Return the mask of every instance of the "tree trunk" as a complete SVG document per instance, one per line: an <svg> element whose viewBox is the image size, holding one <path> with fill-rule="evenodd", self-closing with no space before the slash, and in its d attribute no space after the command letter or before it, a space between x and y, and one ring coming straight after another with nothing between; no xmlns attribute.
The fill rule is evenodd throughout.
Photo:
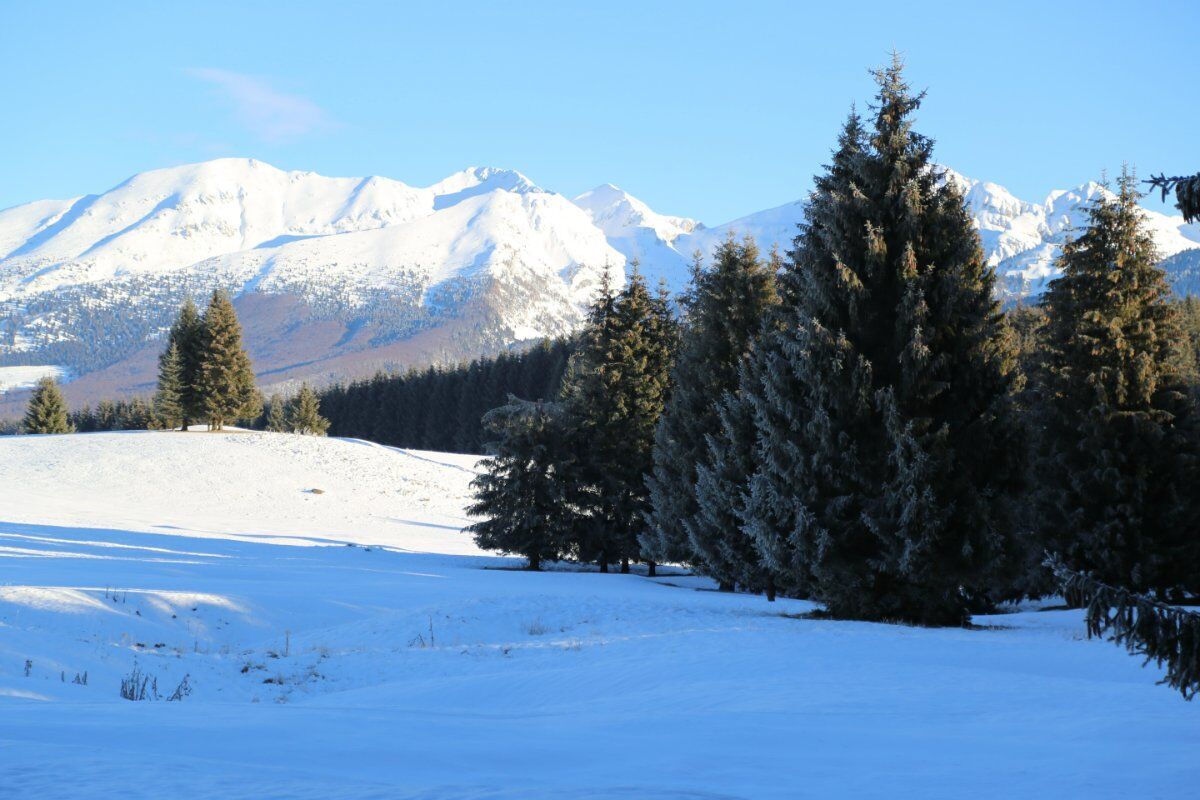
<svg viewBox="0 0 1200 800"><path fill-rule="evenodd" d="M647 561L648 569L648 577L656 577L656 565L654 561Z"/></svg>
<svg viewBox="0 0 1200 800"><path fill-rule="evenodd" d="M608 573L608 563L606 558L602 558L599 563L599 571L602 573Z"/></svg>
<svg viewBox="0 0 1200 800"><path fill-rule="evenodd" d="M620 564L620 570L621 574L628 574L630 571L630 563L628 558L622 558Z"/></svg>
<svg viewBox="0 0 1200 800"><path fill-rule="evenodd" d="M768 578L766 586L766 594L768 602L775 602L776 598L776 589L774 583L773 578Z"/></svg>
<svg viewBox="0 0 1200 800"><path fill-rule="evenodd" d="M735 588L733 582L724 580L719 582L719 591L724 592L733 592Z"/></svg>
<svg viewBox="0 0 1200 800"><path fill-rule="evenodd" d="M528 569L532 571L540 571L540 558L536 556L530 556L528 559Z"/></svg>

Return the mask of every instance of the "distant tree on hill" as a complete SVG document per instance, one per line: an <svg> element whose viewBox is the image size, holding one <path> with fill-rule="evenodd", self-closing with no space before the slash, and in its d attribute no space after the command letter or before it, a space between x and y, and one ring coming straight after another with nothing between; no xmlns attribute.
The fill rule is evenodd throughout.
<svg viewBox="0 0 1200 800"><path fill-rule="evenodd" d="M52 377L47 376L39 379L29 401L23 423L24 430L31 434L59 434L72 432L73 428L69 423L67 407L57 381Z"/></svg>
<svg viewBox="0 0 1200 800"><path fill-rule="evenodd" d="M202 362L204 357L204 322L190 295L181 308L168 336L168 351L172 346L177 350L179 371L178 386L179 423L182 430L187 431L190 424L205 417L205 412L200 383Z"/></svg>
<svg viewBox="0 0 1200 800"><path fill-rule="evenodd" d="M268 409L265 422L265 430L272 432L289 432L287 404L279 393L274 393L267 404Z"/></svg>
<svg viewBox="0 0 1200 800"><path fill-rule="evenodd" d="M204 316L199 377L199 394L210 430L220 431L227 422L237 419L257 417L261 409L261 399L256 391L254 374L242 343L241 327L228 294L222 290L215 290Z"/></svg>
<svg viewBox="0 0 1200 800"><path fill-rule="evenodd" d="M318 436L325 436L329 426L329 421L320 414L318 395L305 382L296 397L291 401L287 424L288 429L295 433Z"/></svg>
<svg viewBox="0 0 1200 800"><path fill-rule="evenodd" d="M569 495L572 486L562 478L561 469L572 457L564 433L565 418L561 404L525 401L510 397L509 403L487 413L484 418L485 429L494 437L489 447L492 455L482 463L483 471L471 482L476 498L468 513L483 518L468 528L481 548L522 555L527 558L530 570L539 570L544 562L559 559L569 552L568 532L572 529L573 504Z"/></svg>

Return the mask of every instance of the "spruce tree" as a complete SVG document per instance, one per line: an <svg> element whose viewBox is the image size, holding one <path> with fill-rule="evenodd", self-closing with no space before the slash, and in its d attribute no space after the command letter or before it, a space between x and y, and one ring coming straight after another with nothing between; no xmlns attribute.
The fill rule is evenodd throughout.
<svg viewBox="0 0 1200 800"><path fill-rule="evenodd" d="M183 365L178 343L171 341L159 360L159 366L157 388L153 402L155 415L160 425L168 429L172 429L181 425L184 418L184 394Z"/></svg>
<svg viewBox="0 0 1200 800"><path fill-rule="evenodd" d="M29 401L23 423L24 431L31 434L56 434L69 433L74 430L69 421L67 407L57 381L53 377L47 376L39 379Z"/></svg>
<svg viewBox="0 0 1200 800"><path fill-rule="evenodd" d="M743 393L736 387L726 393L716 405L718 429L706 437L706 445L695 467L695 510L685 518L684 527L697 569L717 580L723 588L730 589L737 585L748 591L764 591L771 602L775 600L777 582L773 571L764 562L753 540L742 528L746 495L750 481L755 472L757 439L753 407Z"/></svg>
<svg viewBox="0 0 1200 800"><path fill-rule="evenodd" d="M292 402L288 419L288 428L293 432L306 435L324 436L329 426L329 421L320 414L319 400L316 394L305 382Z"/></svg>
<svg viewBox="0 0 1200 800"><path fill-rule="evenodd" d="M1115 197L1101 196L1089 209L1086 229L1065 245L1059 263L1063 276L1052 282L1043 303L1047 313L1043 460L1040 464L1046 541L1075 569L1091 572L1098 580L1135 591L1169 593L1182 587L1200 590L1200 566L1194 527L1197 447L1195 406L1181 377L1180 349L1186 344L1163 270L1158 268L1154 242L1141 211L1135 178L1126 171L1120 178Z"/></svg>
<svg viewBox="0 0 1200 800"><path fill-rule="evenodd" d="M731 235L715 250L711 267L703 269L698 258L693 268L692 281L682 300L684 315L679 353L672 374L672 391L655 433L652 470L647 479L651 509L647 517L647 527L639 539L644 553L653 560L686 563L729 584L733 580L717 562L710 564L689 540L688 523L697 514L696 495L697 465L704 460L708 448L707 439L721 430L717 404L724 394L737 389L739 364L760 331L765 317L777 301L773 273L777 263L764 263L753 240L736 241ZM698 535L720 537L726 532L706 528Z"/></svg>
<svg viewBox="0 0 1200 800"><path fill-rule="evenodd" d="M602 571L617 561L626 572L630 562L641 557L638 539L649 505L645 477L651 468L654 431L667 397L676 330L672 311L664 294L651 295L642 276L635 269L626 287L616 296L606 282L593 309L579 350L572 359L563 388L570 423L567 427L574 447L581 456L568 478L592 501L578 520L576 543L582 559L599 561Z"/></svg>
<svg viewBox="0 0 1200 800"><path fill-rule="evenodd" d="M204 343L204 322L193 300L188 296L169 334L167 348L176 347L179 359L179 423L182 431L187 431L191 423L206 417L200 382Z"/></svg>
<svg viewBox="0 0 1200 800"><path fill-rule="evenodd" d="M289 432L290 430L286 405L285 401L280 394L277 393L272 395L268 403L268 411L265 426L265 430L272 432Z"/></svg>
<svg viewBox="0 0 1200 800"><path fill-rule="evenodd" d="M570 551L568 535L574 526L571 485L562 478L561 470L572 458L563 435L564 415L560 404L519 400L510 396L508 403L487 413L484 418L485 429L494 439L489 446L490 457L482 463L483 471L471 482L476 498L468 513L484 518L468 528L481 548L519 554L527 558L529 569L539 570L544 562L559 559Z"/></svg>
<svg viewBox="0 0 1200 800"><path fill-rule="evenodd" d="M1023 475L1012 395L1014 359L993 293L994 281L960 192L940 178L931 160L932 142L912 130L912 116L923 98L909 91L898 56L889 67L874 73L879 87L871 131L852 112L828 170L816 179L807 214L781 279L786 317L756 350L742 389L754 409L758 465L742 516L764 563L788 590L823 603L837 617L902 620L925 624L959 624L996 590L996 567L1006 557L1013 495Z"/></svg>
<svg viewBox="0 0 1200 800"><path fill-rule="evenodd" d="M226 422L250 415L249 410L256 400L254 375L247 355L242 345L241 327L232 304L224 290L215 290L203 319L202 357L199 373L199 387L205 415L211 430L220 431Z"/></svg>

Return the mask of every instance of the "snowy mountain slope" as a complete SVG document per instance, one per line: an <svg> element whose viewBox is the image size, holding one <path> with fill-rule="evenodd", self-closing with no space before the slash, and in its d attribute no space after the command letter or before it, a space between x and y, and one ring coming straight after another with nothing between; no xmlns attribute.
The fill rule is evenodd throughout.
<svg viewBox="0 0 1200 800"><path fill-rule="evenodd" d="M976 618L977 628L930 629L805 618L808 602L719 592L699 578L518 570L519 560L482 555L462 528L476 459L285 434L139 432L0 438L0 794L7 798L474 798L478 800L794 798L798 797L1183 797L1200 781L1194 708L1156 681L1162 671L1103 641L1087 640L1080 611L1034 610ZM137 668L159 700L122 700L120 686ZM187 694L167 700L186 680Z"/></svg>
<svg viewBox="0 0 1200 800"><path fill-rule="evenodd" d="M603 271L612 270L618 286L627 264L635 260L652 284L662 280L675 292L686 286L695 253L705 259L726 236L754 236L763 252L788 250L805 207L800 200L711 227L685 217L662 215L628 192L606 183L571 200L541 188L519 172L486 167L463 170L425 188L385 178L330 178L307 172L286 172L252 159L223 159L138 174L108 192L61 201L39 201L0 212L0 365L58 365L81 377L123 363L161 335L182 299L225 287L239 297L281 297L293 309L259 348L259 374L324 380L358 376L356 364L380 366L370 353L408 340L403 365L471 357L536 337L565 333L577 326ZM1070 231L1083 221L1082 208L1104 190L1095 183L1052 193L1040 204L1018 199L1002 187L946 170L946 177L961 188L1006 300L1039 293L1055 274L1053 262ZM1185 225L1181 218L1146 212L1164 258L1200 247L1200 225ZM300 335L296 319L322 328L307 351L274 340ZM112 392L140 392L152 376L139 367Z"/></svg>

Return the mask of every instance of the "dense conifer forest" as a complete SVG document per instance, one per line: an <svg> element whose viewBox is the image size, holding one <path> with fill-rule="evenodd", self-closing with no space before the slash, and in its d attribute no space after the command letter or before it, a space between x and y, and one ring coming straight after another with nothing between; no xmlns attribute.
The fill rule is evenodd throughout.
<svg viewBox="0 0 1200 800"><path fill-rule="evenodd" d="M329 435L363 438L393 446L463 453L482 453L489 438L482 421L485 412L505 404L510 395L527 400L548 400L557 398L567 361L576 344L571 340L546 340L525 351L510 352L451 367L430 367L397 375L380 373L369 379L330 386L319 392L321 411L330 421Z"/></svg>

